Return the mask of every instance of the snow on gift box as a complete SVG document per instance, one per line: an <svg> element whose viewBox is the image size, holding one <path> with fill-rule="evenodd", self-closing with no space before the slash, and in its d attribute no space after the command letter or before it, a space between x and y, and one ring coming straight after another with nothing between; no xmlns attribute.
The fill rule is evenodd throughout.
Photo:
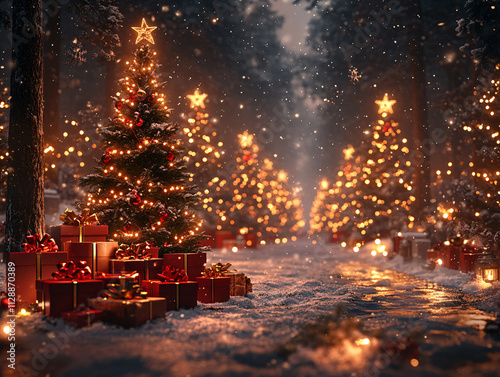
<svg viewBox="0 0 500 377"><path fill-rule="evenodd" d="M160 318L164 318L166 313L166 300L162 297L146 297L146 292L142 291L140 285L135 282L127 282L125 286L117 285L109 285L107 289L103 293L101 298L93 299L89 301L90 306L97 310L101 310L105 313L103 320L109 323L127 328L140 326L148 321Z"/></svg>
<svg viewBox="0 0 500 377"><path fill-rule="evenodd" d="M26 308L36 302L36 280L49 279L52 277L52 273L57 271L57 265L61 263L67 262L68 254L65 252L60 252L54 240L47 234L42 237L37 234L27 237L27 243L23 244L24 252L15 252L7 254L8 262L13 262L16 267L16 297L17 309Z"/></svg>

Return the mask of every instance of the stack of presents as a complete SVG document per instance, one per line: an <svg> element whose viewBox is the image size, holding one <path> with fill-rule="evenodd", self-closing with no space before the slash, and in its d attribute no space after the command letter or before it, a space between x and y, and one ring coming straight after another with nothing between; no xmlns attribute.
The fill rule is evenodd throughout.
<svg viewBox="0 0 500 377"><path fill-rule="evenodd" d="M422 262L429 262L430 265L437 264L449 269L458 270L464 273L474 272L476 269L476 262L484 255L482 250L476 246L457 236L447 241L431 245L431 240L427 238L427 233L400 233L392 238L393 242L393 252L401 254L406 261L411 260L418 260Z"/></svg>
<svg viewBox="0 0 500 377"><path fill-rule="evenodd" d="M23 247L24 251L10 253L8 261L15 263L16 275L16 308L42 311L47 317L62 318L79 328L100 320L125 327L139 326L149 320L164 317L167 311L196 307L198 302L206 303L223 302L235 295L243 296L252 291L252 283L244 274L229 269L230 264L214 264L210 267L204 267L207 259L206 253L183 254L179 253L165 254L160 258L158 248L146 243L128 245L107 241L108 229L107 225L97 225L97 217L84 210L80 216L68 210L61 217L64 224L50 228L50 234L29 236Z"/></svg>

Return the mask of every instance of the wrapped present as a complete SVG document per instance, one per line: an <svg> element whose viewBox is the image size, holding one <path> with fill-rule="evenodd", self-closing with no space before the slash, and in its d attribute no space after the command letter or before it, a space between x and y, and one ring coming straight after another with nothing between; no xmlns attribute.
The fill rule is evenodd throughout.
<svg viewBox="0 0 500 377"><path fill-rule="evenodd" d="M475 266L477 259L481 257L482 254L478 252L466 253L468 252L462 252L460 255L460 271L464 273L474 272L475 270Z"/></svg>
<svg viewBox="0 0 500 377"><path fill-rule="evenodd" d="M244 235L245 245L248 248L257 248L259 243L257 234L253 232L249 232Z"/></svg>
<svg viewBox="0 0 500 377"><path fill-rule="evenodd" d="M228 271L223 274L223 276L230 277L231 281L230 282L230 296L245 296L247 293L252 292L253 288L252 284L249 278L245 276L245 274L240 272L234 271Z"/></svg>
<svg viewBox="0 0 500 377"><path fill-rule="evenodd" d="M151 280L156 278L158 274L161 274L163 270L163 260L160 258L152 258L148 259L133 259L129 260L111 259L110 264L110 273L115 274L121 274L134 272L138 272L138 281L141 282L144 280Z"/></svg>
<svg viewBox="0 0 500 377"><path fill-rule="evenodd" d="M65 249L65 242L104 242L107 240L108 232L108 225L97 225L98 220L96 214L90 214L90 209L83 209L81 215L78 215L67 208L66 211L59 217L64 224L50 227L50 233L59 247Z"/></svg>
<svg viewBox="0 0 500 377"><path fill-rule="evenodd" d="M226 231L220 230L215 233L215 247L218 249L222 248L223 246L224 241L229 239L233 239L235 238L232 233L231 231Z"/></svg>
<svg viewBox="0 0 500 377"><path fill-rule="evenodd" d="M142 282L142 287L148 294L148 296L155 297L163 297L166 301L166 311L177 310L183 308L187 309L196 307L197 303L198 283L195 281L187 281L173 282L154 280L146 280Z"/></svg>
<svg viewBox="0 0 500 377"><path fill-rule="evenodd" d="M44 314L49 317L61 317L62 313L71 311L77 308L82 303L86 303L87 299L98 297L103 290L104 286L103 281L99 280L90 280L37 280L36 285L37 293L40 298L40 304Z"/></svg>
<svg viewBox="0 0 500 377"><path fill-rule="evenodd" d="M460 264L460 256L461 246L456 246L448 245L443 247L443 263L444 267L455 270L459 270Z"/></svg>
<svg viewBox="0 0 500 377"><path fill-rule="evenodd" d="M72 311L62 313L62 317L65 322L77 328L87 327L92 325L92 324L103 320L104 312L100 310L95 310L90 308L86 305L80 305L78 308Z"/></svg>
<svg viewBox="0 0 500 377"><path fill-rule="evenodd" d="M197 277L196 279L198 283L198 293L197 297L199 302L207 303L224 302L229 300L230 296L230 277Z"/></svg>
<svg viewBox="0 0 500 377"><path fill-rule="evenodd" d="M28 236L28 241L24 248L26 252L13 252L7 254L7 261L15 264L16 268L16 304L17 308L26 308L31 304L35 303L37 298L36 293L36 280L51 279L52 273L57 271L57 265L68 261L68 253L58 251L54 241L50 242L50 236L46 235L44 237L34 236ZM53 243L54 247L50 248Z"/></svg>
<svg viewBox="0 0 500 377"><path fill-rule="evenodd" d="M202 276L202 273L205 269L204 265L206 262L206 253L172 253L168 254L163 254L163 266L172 266L184 269L189 277L192 279Z"/></svg>
<svg viewBox="0 0 500 377"><path fill-rule="evenodd" d="M139 273L135 272L130 272L132 273L118 274L113 274L101 273L96 276L97 281L98 280L102 280L104 282L104 286L106 287L110 284L118 284L124 286L128 282L133 282L138 280Z"/></svg>
<svg viewBox="0 0 500 377"><path fill-rule="evenodd" d="M159 297L150 297L146 299L131 299L127 300L117 299L102 299L102 298L90 300L90 305L95 309L104 311L104 316L103 320L110 323L127 328L139 326L147 322L147 321L165 317L166 311L166 305L165 298Z"/></svg>
<svg viewBox="0 0 500 377"><path fill-rule="evenodd" d="M161 280L163 282L176 282L189 281L188 276L185 271L184 269L172 266L165 266L163 271L162 273L157 275L157 278Z"/></svg>
<svg viewBox="0 0 500 377"><path fill-rule="evenodd" d="M68 258L72 260L82 260L87 262L92 271L92 278L96 278L100 272L105 273L110 273L110 261L118 248L118 242L69 242L65 244L68 254Z"/></svg>

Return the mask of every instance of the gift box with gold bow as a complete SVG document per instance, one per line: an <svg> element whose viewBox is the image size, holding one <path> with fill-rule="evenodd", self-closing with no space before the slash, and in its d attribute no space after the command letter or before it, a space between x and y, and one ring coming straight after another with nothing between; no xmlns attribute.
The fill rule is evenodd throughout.
<svg viewBox="0 0 500 377"><path fill-rule="evenodd" d="M62 249L66 250L65 242L103 242L107 240L108 232L108 225L97 225L98 221L96 214L91 214L88 209L83 209L81 215L78 215L74 212L68 209L60 217L61 221L63 221L63 225L54 226L50 227L50 233L59 247Z"/></svg>

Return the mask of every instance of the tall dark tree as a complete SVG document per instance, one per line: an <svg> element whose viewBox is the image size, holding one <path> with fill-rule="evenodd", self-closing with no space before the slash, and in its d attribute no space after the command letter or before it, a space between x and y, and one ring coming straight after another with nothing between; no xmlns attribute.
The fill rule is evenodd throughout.
<svg viewBox="0 0 500 377"><path fill-rule="evenodd" d="M42 233L44 229L44 208L43 121L43 18L42 0L17 0L13 2L12 17L13 44L12 51L13 67L11 75L11 103L9 133L9 150L11 161L8 182L7 202L6 233L7 251L15 251L20 249L20 245L29 233Z"/></svg>

